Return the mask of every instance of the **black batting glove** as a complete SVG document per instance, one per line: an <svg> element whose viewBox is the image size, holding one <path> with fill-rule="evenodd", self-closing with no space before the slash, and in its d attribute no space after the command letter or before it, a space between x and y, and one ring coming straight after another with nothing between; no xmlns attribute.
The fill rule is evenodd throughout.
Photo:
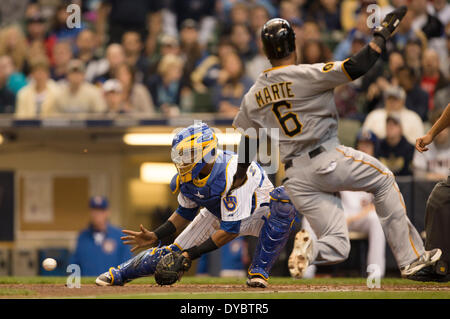
<svg viewBox="0 0 450 319"><path fill-rule="evenodd" d="M400 7L396 9L388 14L387 15L383 21L380 26L377 27L374 32L374 35L378 35L382 37L385 41L389 39L396 29L405 15L407 11L407 7L405 6L400 6Z"/></svg>

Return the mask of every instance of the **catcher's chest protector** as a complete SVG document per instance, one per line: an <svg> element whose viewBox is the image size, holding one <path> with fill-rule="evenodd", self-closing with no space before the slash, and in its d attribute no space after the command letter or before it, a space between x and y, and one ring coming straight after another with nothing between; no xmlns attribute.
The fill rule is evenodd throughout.
<svg viewBox="0 0 450 319"><path fill-rule="evenodd" d="M450 263L450 182L450 177L444 182L439 182L434 188L427 202L425 221L426 238L425 249L430 250L435 248L439 248L442 250L441 263L438 263L436 271L442 270L450 275L449 267Z"/></svg>

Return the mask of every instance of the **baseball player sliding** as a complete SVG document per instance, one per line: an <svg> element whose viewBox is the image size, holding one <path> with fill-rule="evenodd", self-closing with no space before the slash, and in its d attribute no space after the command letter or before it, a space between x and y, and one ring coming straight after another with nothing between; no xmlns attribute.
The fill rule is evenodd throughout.
<svg viewBox="0 0 450 319"><path fill-rule="evenodd" d="M357 53L344 61L305 65L296 65L295 33L286 20L276 18L268 21L264 26L261 33L264 50L273 67L263 72L244 97L239 111L234 120L234 127L250 132L249 128L280 128L279 143L281 161L285 164L286 174L284 185L291 200L299 212L305 216L319 239L313 241L306 229L297 233L293 249L288 264L292 276L301 278L309 264L331 264L341 262L349 256L350 244L346 222L340 199L335 193L346 190L373 193L376 211L389 244L394 254L402 276L408 278L424 267L436 263L442 253L440 249L425 251L422 239L407 217L404 201L391 171L376 159L360 151L341 145L337 137L338 117L332 90L337 86L356 79L366 73L378 59L387 40L397 28L407 9L403 6L388 14L382 23L375 31L372 41ZM246 173L253 157L252 148L240 147L238 166L229 195L245 185ZM241 145L250 145L254 137L250 134L241 138Z"/></svg>
<svg viewBox="0 0 450 319"><path fill-rule="evenodd" d="M179 172L172 178L171 187L174 193L179 192L178 199L179 207L163 225L151 232L141 226L141 231L137 232L125 230L126 236L122 237L125 244L133 245L132 252L137 249L154 245L157 241L183 229L172 245L152 248L142 252L115 268L111 268L96 279L97 285L103 286L122 285L136 278L154 274L157 284L170 285L180 279L183 273L190 268L191 261L225 244L239 236L251 235L259 237L253 261L249 268L247 286L266 288L270 270L286 242L294 219L297 213L283 187L274 188L263 169L255 162L251 163L247 171L247 182L231 196L226 195L231 186L233 176L237 168L237 154L218 149L216 136L206 124L202 123L186 127L173 138L171 158Z"/></svg>

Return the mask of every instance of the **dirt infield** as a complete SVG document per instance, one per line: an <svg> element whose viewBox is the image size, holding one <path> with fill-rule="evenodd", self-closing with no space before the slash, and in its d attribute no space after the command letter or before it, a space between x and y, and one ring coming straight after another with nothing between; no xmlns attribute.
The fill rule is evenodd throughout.
<svg viewBox="0 0 450 319"><path fill-rule="evenodd" d="M209 285L201 284L182 284L180 283L170 287L163 287L153 284L128 285L120 287L99 287L94 284L82 284L80 288L69 288L62 284L0 284L0 290L6 293L0 294L0 298L86 298L105 297L120 298L124 296L149 295L186 294L190 295L210 293L213 292L216 294L239 293L292 293L349 292L363 292L374 291L368 288L364 285L306 285L302 284L294 285L272 285L265 289L259 288L249 288L244 285L230 284L213 284ZM443 292L446 294L450 293L450 286L410 285L385 285L375 291L403 292L417 291L424 292Z"/></svg>

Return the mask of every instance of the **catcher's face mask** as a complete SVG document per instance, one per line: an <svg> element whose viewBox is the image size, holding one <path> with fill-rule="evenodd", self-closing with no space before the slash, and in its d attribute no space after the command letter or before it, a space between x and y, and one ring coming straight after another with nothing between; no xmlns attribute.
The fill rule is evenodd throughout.
<svg viewBox="0 0 450 319"><path fill-rule="evenodd" d="M199 127L200 131L194 130L193 134L185 134L188 133L192 133L187 128L175 136L171 154L171 158L176 167L180 177L180 181L183 183L188 182L196 178L206 163L208 163L214 159L216 154L217 140L215 135L206 124L202 124L203 126Z"/></svg>

